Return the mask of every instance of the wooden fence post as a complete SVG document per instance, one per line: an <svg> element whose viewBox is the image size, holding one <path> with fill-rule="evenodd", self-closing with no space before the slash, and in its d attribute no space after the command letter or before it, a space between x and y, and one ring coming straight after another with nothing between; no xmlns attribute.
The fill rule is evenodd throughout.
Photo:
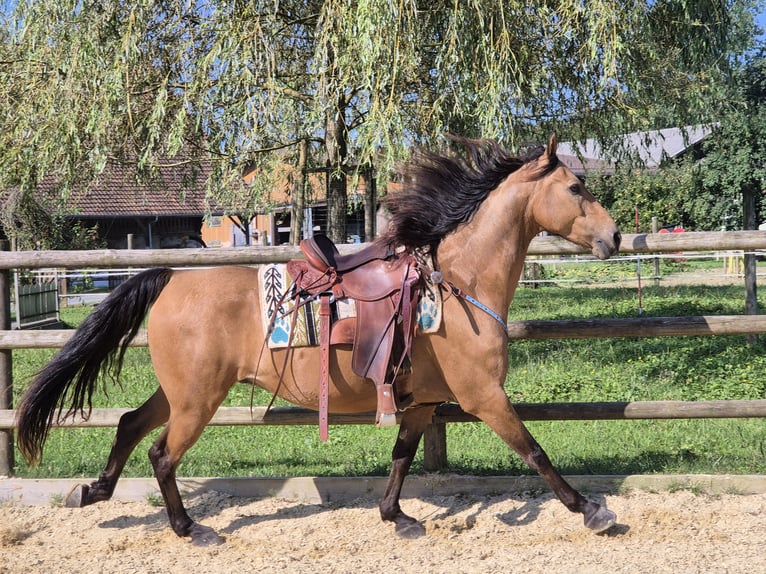
<svg viewBox="0 0 766 574"><path fill-rule="evenodd" d="M659 256L656 253L653 258L654 270L654 286L659 286L661 273L660 260ZM659 232L659 226L657 217L652 217L652 233L655 234Z"/></svg>
<svg viewBox="0 0 766 574"><path fill-rule="evenodd" d="M447 455L446 432L446 423L440 422L428 425L424 433L424 470L429 471L445 470L448 464Z"/></svg>
<svg viewBox="0 0 766 574"><path fill-rule="evenodd" d="M0 409L13 409L12 361L12 349L0 350ZM13 431L9 430L0 430L0 476L11 476L14 465ZM4 330L10 330L10 270L4 268L0 273L0 328ZM8 242L0 239L0 251L8 251Z"/></svg>

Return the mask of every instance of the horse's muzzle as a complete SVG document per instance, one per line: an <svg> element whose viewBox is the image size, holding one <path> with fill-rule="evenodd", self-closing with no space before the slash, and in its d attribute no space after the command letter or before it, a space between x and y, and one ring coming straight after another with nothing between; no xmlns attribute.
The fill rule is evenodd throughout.
<svg viewBox="0 0 766 574"><path fill-rule="evenodd" d="M596 237L592 245L592 254L602 260L606 260L618 252L621 242L621 234L619 231L615 231L611 236L601 237Z"/></svg>

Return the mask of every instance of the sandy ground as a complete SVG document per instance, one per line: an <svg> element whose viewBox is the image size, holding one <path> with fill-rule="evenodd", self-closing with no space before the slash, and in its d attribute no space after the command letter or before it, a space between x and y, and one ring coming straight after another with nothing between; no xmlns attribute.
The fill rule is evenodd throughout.
<svg viewBox="0 0 766 574"><path fill-rule="evenodd" d="M618 516L618 524L599 536L585 529L580 520L548 495L458 496L404 499L402 508L425 522L427 536L416 540L398 540L391 525L380 522L375 499L361 498L349 503L317 505L272 498L243 499L213 491L186 498L189 513L225 537L224 545L200 549L170 532L164 509L145 502L109 502L83 509L23 505L7 502L0 506L0 573L198 573L225 574L274 572L319 573L415 572L419 574L457 572L591 573L612 572L647 573L766 573L766 495L698 494L687 491L652 493L638 492L604 497Z"/></svg>

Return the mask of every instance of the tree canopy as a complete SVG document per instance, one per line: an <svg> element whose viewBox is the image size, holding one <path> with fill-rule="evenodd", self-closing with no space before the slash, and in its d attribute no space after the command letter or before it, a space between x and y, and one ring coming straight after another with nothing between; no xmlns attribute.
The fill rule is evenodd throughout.
<svg viewBox="0 0 766 574"><path fill-rule="evenodd" d="M19 188L22 201L44 175L58 177L63 194L98 174L108 160L134 163L140 177L148 177L169 163L211 164L213 169L205 172L211 200L247 213L262 205L278 163L296 164L301 142L309 142L308 165L326 167L337 185L328 198L341 219L346 207L345 173L372 163L383 181L414 145L436 146L445 133L496 138L509 148L529 139L542 140L551 129L573 139L717 119L734 64L753 39L757 2L749 0L656 0L617 2L609 0L464 0L201 0L181 3L168 0L99 1L83 0L19 0L0 31L0 186ZM244 186L241 178L246 167L259 174L260 185Z"/></svg>
<svg viewBox="0 0 766 574"><path fill-rule="evenodd" d="M687 229L710 230L753 228L766 220L766 117L766 60L764 49L760 47L733 68L728 99L722 103L711 133L703 141L699 156L666 162L660 170L643 171L628 163L614 174L591 174L588 178L589 187L610 210L620 226L632 230L635 223L635 209L639 210L641 231L650 231L651 217L657 217L662 225L681 225ZM744 208L748 197L752 200L751 221L744 221Z"/></svg>
<svg viewBox="0 0 766 574"><path fill-rule="evenodd" d="M766 189L766 110L766 59L762 50L737 69L732 86L734 96L726 109L722 110L719 126L707 143L705 160L700 167L700 175L694 198L690 203L689 211L701 218L716 218L719 227L729 229L742 227L743 194L751 196L755 210L752 216L753 221L745 222L745 229L766 220L766 203L762 195Z"/></svg>

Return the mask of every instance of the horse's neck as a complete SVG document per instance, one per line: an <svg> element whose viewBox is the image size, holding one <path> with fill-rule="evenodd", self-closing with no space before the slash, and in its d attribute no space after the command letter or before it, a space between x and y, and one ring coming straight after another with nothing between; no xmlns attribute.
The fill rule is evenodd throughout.
<svg viewBox="0 0 766 574"><path fill-rule="evenodd" d="M506 313L514 294L523 269L524 260L530 241L540 229L528 216L527 206L532 184L514 184L510 177L496 189L492 191L469 222L461 226L443 240L438 249L439 266L445 277L502 315Z"/></svg>

